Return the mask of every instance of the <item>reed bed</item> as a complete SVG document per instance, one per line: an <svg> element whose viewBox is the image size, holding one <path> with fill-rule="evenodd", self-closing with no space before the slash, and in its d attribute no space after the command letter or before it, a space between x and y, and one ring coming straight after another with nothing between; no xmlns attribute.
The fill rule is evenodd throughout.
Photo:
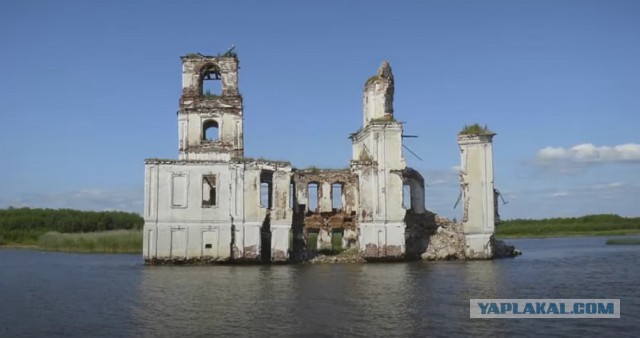
<svg viewBox="0 0 640 338"><path fill-rule="evenodd" d="M49 232L41 236L38 240L37 244L40 249L48 251L76 252L89 253L142 253L143 233L139 230L114 230L110 231L83 233L67 233Z"/></svg>

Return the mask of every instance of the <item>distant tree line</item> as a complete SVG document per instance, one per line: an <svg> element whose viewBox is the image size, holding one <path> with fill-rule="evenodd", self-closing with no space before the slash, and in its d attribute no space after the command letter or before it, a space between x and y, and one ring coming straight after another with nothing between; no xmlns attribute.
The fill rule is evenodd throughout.
<svg viewBox="0 0 640 338"><path fill-rule="evenodd" d="M84 211L68 209L49 209L11 208L5 209L0 209L0 243L34 244L42 234L49 232L72 233L92 232L125 229L141 229L144 223L142 217L135 213L116 211Z"/></svg>
<svg viewBox="0 0 640 338"><path fill-rule="evenodd" d="M630 232L628 233L640 232L640 217L624 217L613 214L600 214L578 217L538 219L514 219L501 221L496 228L497 235L512 236L542 236L549 235L594 234L601 233L605 234L608 232L612 234Z"/></svg>

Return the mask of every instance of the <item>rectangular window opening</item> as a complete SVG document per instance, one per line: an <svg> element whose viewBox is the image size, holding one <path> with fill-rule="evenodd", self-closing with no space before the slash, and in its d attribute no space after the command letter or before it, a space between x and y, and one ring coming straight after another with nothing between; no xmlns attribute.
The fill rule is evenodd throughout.
<svg viewBox="0 0 640 338"><path fill-rule="evenodd" d="M402 205L404 209L411 209L411 193L410 186L408 185L403 185Z"/></svg>
<svg viewBox="0 0 640 338"><path fill-rule="evenodd" d="M273 176L273 172L269 171L263 171L260 176L260 204L262 208L272 209L273 203L272 199L273 193L272 188Z"/></svg>
<svg viewBox="0 0 640 338"><path fill-rule="evenodd" d="M317 212L318 210L318 183L309 183L308 186L308 210L312 212Z"/></svg>
<svg viewBox="0 0 640 338"><path fill-rule="evenodd" d="M332 200L332 208L337 210L338 211L342 209L342 205L343 185L340 183L333 183L332 186L331 194Z"/></svg>
<svg viewBox="0 0 640 338"><path fill-rule="evenodd" d="M207 207L216 206L216 197L217 192L216 185L216 175L203 175L202 190L202 206Z"/></svg>

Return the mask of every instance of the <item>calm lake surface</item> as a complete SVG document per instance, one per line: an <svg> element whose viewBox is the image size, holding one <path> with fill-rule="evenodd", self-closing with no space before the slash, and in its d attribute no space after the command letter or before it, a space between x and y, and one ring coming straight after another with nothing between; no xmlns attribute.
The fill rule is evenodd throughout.
<svg viewBox="0 0 640 338"><path fill-rule="evenodd" d="M509 240L525 253L514 259L472 262L425 262L386 264L360 264L257 266L155 267L144 266L140 255L65 254L13 249L0 249L0 337L118 337L273 336L510 336L514 335L591 336L598 334L637 337L640 331L640 245L605 245L606 237L585 237L580 238L532 239ZM469 319L469 298L621 298L621 319Z"/></svg>

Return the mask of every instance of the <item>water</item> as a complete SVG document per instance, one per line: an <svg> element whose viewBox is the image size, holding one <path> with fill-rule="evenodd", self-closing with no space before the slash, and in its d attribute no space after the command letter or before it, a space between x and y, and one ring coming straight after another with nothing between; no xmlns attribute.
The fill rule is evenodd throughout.
<svg viewBox="0 0 640 338"><path fill-rule="evenodd" d="M636 336L640 329L640 268L640 246L607 246L603 237L535 239L512 240L525 254L515 259L472 262L424 262L389 264L361 264L262 266L145 267L139 255L69 254L10 249L0 249L0 337L103 337L256 336L496 336L528 335L579 336L602 334L609 336ZM469 298L620 298L622 319L469 319Z"/></svg>

